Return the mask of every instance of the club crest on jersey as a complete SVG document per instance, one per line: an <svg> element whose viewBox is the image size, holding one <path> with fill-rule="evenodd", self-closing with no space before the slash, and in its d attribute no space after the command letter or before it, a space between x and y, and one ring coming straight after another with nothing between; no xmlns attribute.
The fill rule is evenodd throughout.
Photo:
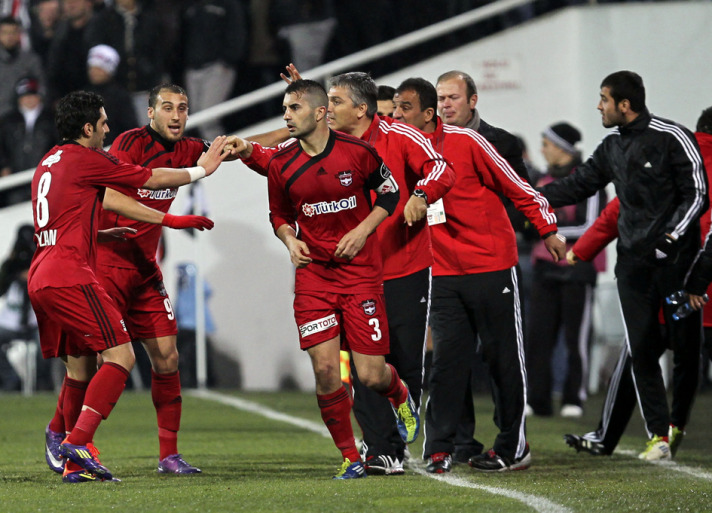
<svg viewBox="0 0 712 513"><path fill-rule="evenodd" d="M310 204L305 202L302 206L302 210L305 215L309 217L327 213L335 213L340 211L352 209L356 208L357 204L356 195L350 197L332 201L326 201Z"/></svg>
<svg viewBox="0 0 712 513"><path fill-rule="evenodd" d="M348 170L346 171L342 171L338 173L339 180L341 184L341 185L346 187L351 185L353 181L352 172L353 171Z"/></svg>
<svg viewBox="0 0 712 513"><path fill-rule="evenodd" d="M176 197L177 193L177 188L173 188L169 189L157 190L137 189L137 197L144 199L150 199L161 200L172 199Z"/></svg>
<svg viewBox="0 0 712 513"><path fill-rule="evenodd" d="M367 300L361 301L361 305L366 315L371 316L373 316L376 312L376 304L375 300L371 299Z"/></svg>

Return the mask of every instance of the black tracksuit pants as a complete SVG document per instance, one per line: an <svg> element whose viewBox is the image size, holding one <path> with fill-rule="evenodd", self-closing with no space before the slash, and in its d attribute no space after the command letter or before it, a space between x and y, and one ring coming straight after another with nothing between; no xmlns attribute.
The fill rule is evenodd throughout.
<svg viewBox="0 0 712 513"><path fill-rule="evenodd" d="M672 329L663 328L666 335L655 340L655 344L649 350L660 357L668 347L672 347L674 352L673 357L672 405L669 421L674 425L683 428L687 425L698 387L700 371L699 361L700 357L699 337L694 334L700 331L701 313L698 312L681 321L673 321ZM596 431L583 435L587 439L602 443L609 454L613 452L625 431L636 404L636 392L631 371L631 359L627 345L624 345L611 377L600 421Z"/></svg>
<svg viewBox="0 0 712 513"><path fill-rule="evenodd" d="M661 370L658 360L666 345L661 334L659 324L659 311L665 297L682 288L684 277L689 265L678 264L665 266L658 266L623 263L619 262L616 267L617 283L626 336L626 344L631 372L625 372L626 362L622 362L621 377L617 384L625 392L627 375L632 381L649 436L667 436L670 422L670 414ZM676 307L663 304L663 312L669 333L667 338L671 342L675 355L675 366L680 368L674 378L674 387L685 390L688 400L680 399L678 416L688 417L698 381L700 348L702 335L700 311L680 321L673 321L671 317ZM621 417L622 430L629 419L630 414ZM614 431L621 430L617 420Z"/></svg>
<svg viewBox="0 0 712 513"><path fill-rule="evenodd" d="M481 341L483 357L489 367L495 411L495 422L500 431L492 448L500 455L513 460L523 455L526 442L525 426L526 376L523 341L522 315L516 266L506 270L458 276L437 276L433 280L431 327L433 338L433 359L429 384L430 394L426 409L424 458L439 452L453 453L455 436L463 411L465 399L472 400L469 384L471 362L478 335Z"/></svg>
<svg viewBox="0 0 712 513"><path fill-rule="evenodd" d="M390 354L386 356L386 361L395 367L399 375L407 384L411 395L419 410L422 390L424 357L430 300L431 274L430 267L410 275L385 281L384 289L390 337ZM351 369L353 378L354 396L353 411L363 433L365 456L388 455L403 459L405 446L397 430L394 413L388 400L360 383L355 367L352 360Z"/></svg>

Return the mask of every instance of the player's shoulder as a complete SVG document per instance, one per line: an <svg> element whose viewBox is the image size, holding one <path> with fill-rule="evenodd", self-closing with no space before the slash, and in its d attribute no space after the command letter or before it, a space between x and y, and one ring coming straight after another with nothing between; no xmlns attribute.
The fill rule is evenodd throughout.
<svg viewBox="0 0 712 513"><path fill-rule="evenodd" d="M377 156L378 155L375 149L372 145L360 138L342 132L332 131L334 135L335 143L355 150L356 151L364 151Z"/></svg>
<svg viewBox="0 0 712 513"><path fill-rule="evenodd" d="M102 148L96 148L90 147L86 149L89 150L91 154L93 154L97 160L105 159L116 165L120 164L122 162L116 156L106 151Z"/></svg>
<svg viewBox="0 0 712 513"><path fill-rule="evenodd" d="M292 138L280 144L279 144L277 148L272 155L271 160L288 157L288 158L294 155L294 153L300 150L300 146L297 139Z"/></svg>
<svg viewBox="0 0 712 513"><path fill-rule="evenodd" d="M111 152L127 152L138 147L138 148L142 148L151 140L151 136L146 127L146 126L141 127L128 130L120 134L115 140L111 147Z"/></svg>
<svg viewBox="0 0 712 513"><path fill-rule="evenodd" d="M425 133L414 127L405 123L393 121L392 119L389 123L389 118L382 118L379 123L378 130L391 139L404 142L414 142L421 145L429 144L428 137Z"/></svg>
<svg viewBox="0 0 712 513"><path fill-rule="evenodd" d="M197 137L188 136L184 136L179 140L178 144L183 146L192 147L209 148L211 143L204 139Z"/></svg>

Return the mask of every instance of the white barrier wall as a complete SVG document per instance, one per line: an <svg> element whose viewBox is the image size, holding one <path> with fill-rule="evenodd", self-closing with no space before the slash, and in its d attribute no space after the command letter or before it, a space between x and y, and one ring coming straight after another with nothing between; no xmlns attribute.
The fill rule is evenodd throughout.
<svg viewBox="0 0 712 513"><path fill-rule="evenodd" d="M583 147L588 154L605 134L596 108L601 78L613 71L627 68L641 73L648 89L648 105L653 113L673 119L693 128L700 111L712 103L709 51L712 46L712 2L652 3L570 8L379 79L379 83L396 86L404 79L416 75L434 81L440 73L457 68L472 74L480 90L478 108L486 121L523 135L537 164L544 165L538 150L540 131L549 124L564 119L579 127L584 134ZM266 180L239 163L228 163L204 183L215 228L199 235L197 246L183 233L168 231L168 255L163 268L169 293L176 295L176 264L190 260L200 262L215 293L209 304L216 322L215 344L224 357L240 361L243 384L247 389L275 389L283 376L292 376L302 388L314 388L309 358L300 351L292 313L293 270L285 248L273 234L268 219ZM0 224L0 251L8 251L18 223L32 219L28 205L4 210ZM258 133L284 125L278 118L246 130L242 135ZM172 211L180 214L187 195L181 193Z"/></svg>

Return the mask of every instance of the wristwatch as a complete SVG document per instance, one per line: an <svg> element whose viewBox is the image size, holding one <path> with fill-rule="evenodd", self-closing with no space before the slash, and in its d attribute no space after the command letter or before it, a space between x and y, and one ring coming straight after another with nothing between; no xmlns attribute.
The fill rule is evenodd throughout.
<svg viewBox="0 0 712 513"><path fill-rule="evenodd" d="M426 202L426 204L428 203L428 199L427 195L424 190L418 188L413 191L413 195L417 197L423 198Z"/></svg>

